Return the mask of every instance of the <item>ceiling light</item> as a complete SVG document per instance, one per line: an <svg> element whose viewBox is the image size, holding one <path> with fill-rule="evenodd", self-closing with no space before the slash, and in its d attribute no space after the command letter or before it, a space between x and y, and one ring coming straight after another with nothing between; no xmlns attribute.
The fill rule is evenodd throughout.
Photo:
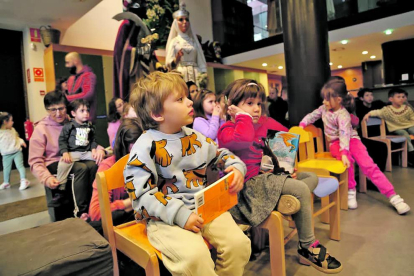
<svg viewBox="0 0 414 276"><path fill-rule="evenodd" d="M341 69L342 67L342 65L338 65L338 68Z"/></svg>
<svg viewBox="0 0 414 276"><path fill-rule="evenodd" d="M383 32L387 35L391 35L393 31L392 29L388 29Z"/></svg>
<svg viewBox="0 0 414 276"><path fill-rule="evenodd" d="M334 64L331 62L328 64L331 66Z"/></svg>
<svg viewBox="0 0 414 276"><path fill-rule="evenodd" d="M377 56L373 55L369 57L372 59L375 59L376 57Z"/></svg>
<svg viewBox="0 0 414 276"><path fill-rule="evenodd" d="M278 69L283 69L283 66L278 66Z"/></svg>
<svg viewBox="0 0 414 276"><path fill-rule="evenodd" d="M344 45L347 44L348 44L348 40L342 40L340 43Z"/></svg>
<svg viewBox="0 0 414 276"><path fill-rule="evenodd" d="M262 66L265 67L269 64L266 63L262 63Z"/></svg>
<svg viewBox="0 0 414 276"><path fill-rule="evenodd" d="M362 54L364 55L368 54L368 51L363 51Z"/></svg>

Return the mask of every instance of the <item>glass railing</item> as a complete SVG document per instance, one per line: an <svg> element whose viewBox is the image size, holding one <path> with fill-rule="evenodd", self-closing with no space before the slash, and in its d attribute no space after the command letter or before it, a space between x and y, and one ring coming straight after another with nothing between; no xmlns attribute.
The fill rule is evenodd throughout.
<svg viewBox="0 0 414 276"><path fill-rule="evenodd" d="M214 32L214 38L222 43L223 56L227 56L275 44L282 41L282 23L281 0L213 0L211 5L222 5L222 14L215 14L213 11L213 20L216 25ZM326 0L328 24L330 30L341 28L366 22L409 11L414 9L414 0ZM243 14L243 22L237 17ZM216 20L215 17L226 18L223 20ZM226 36L226 32L235 34L230 36ZM226 23L235 21L234 25ZM243 36L235 35L242 32Z"/></svg>

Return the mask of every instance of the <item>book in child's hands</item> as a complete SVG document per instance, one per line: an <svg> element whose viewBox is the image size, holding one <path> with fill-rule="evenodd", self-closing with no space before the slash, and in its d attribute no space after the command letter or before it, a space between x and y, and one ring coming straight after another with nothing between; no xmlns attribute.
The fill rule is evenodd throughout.
<svg viewBox="0 0 414 276"><path fill-rule="evenodd" d="M226 175L204 189L196 193L195 194L195 211L198 215L204 219L204 224L208 223L227 211L238 203L237 193L229 193L229 187L232 182L235 174L231 172Z"/></svg>
<svg viewBox="0 0 414 276"><path fill-rule="evenodd" d="M270 149L274 154L277 158L279 163L279 166L283 168L290 173L293 173L294 171L296 156L298 150L300 135L293 133L285 132L281 131L276 133L274 137L268 140Z"/></svg>

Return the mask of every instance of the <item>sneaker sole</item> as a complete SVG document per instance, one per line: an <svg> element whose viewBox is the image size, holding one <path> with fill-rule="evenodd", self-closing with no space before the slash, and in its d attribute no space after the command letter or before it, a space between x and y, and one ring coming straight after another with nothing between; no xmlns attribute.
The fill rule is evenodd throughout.
<svg viewBox="0 0 414 276"><path fill-rule="evenodd" d="M301 206L300 201L295 197L291 195L282 195L279 200L278 205L276 210L281 213L285 215L291 215L296 213L300 210Z"/></svg>
<svg viewBox="0 0 414 276"><path fill-rule="evenodd" d="M397 210L397 213L400 215L402 215L408 212L409 210L410 212L410 207L406 208L405 210L401 211L401 212Z"/></svg>
<svg viewBox="0 0 414 276"><path fill-rule="evenodd" d="M6 186L2 188L0 188L0 190L3 190L8 189L12 186L9 185L7 186Z"/></svg>
<svg viewBox="0 0 414 276"><path fill-rule="evenodd" d="M326 274L336 274L342 271L343 267L341 263L341 266L335 269L326 269L318 266L313 263L307 259L300 255L299 256L299 263L303 265L311 266L317 270Z"/></svg>

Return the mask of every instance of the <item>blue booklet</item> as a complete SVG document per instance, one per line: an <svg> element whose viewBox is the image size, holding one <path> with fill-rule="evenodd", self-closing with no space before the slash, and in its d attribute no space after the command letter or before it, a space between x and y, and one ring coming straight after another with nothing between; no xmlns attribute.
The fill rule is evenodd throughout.
<svg viewBox="0 0 414 276"><path fill-rule="evenodd" d="M294 173L295 162L299 144L300 135L293 133L285 132L281 131L276 133L273 138L268 136L268 144L270 149L276 157L278 162L279 167L283 168L290 173Z"/></svg>

